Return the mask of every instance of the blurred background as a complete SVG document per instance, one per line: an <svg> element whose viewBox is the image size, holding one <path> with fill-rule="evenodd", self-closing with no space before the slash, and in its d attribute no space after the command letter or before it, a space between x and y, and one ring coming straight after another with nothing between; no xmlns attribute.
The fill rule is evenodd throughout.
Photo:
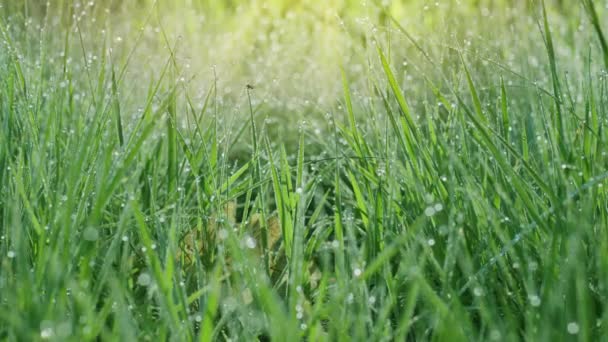
<svg viewBox="0 0 608 342"><path fill-rule="evenodd" d="M538 25L541 13L537 1L472 0L429 1L351 0L325 1L319 0L229 1L203 0L49 1L3 1L0 13L18 45L23 45L28 54L24 59L34 64L41 54L58 64L66 50L73 55L70 63L89 68L100 68L104 51L114 67L124 67L129 80L140 80L121 90L134 97L145 95L150 80L156 78L173 53L177 80L187 84L193 98L200 102L215 83L222 99L237 103L244 98L246 83L255 87L254 103L264 103L280 110L295 111L325 111L334 106L342 91L340 68L345 70L357 99L364 102L370 91L370 79L378 70L377 45L382 48L398 69L405 90L413 93L413 106L422 95L425 80L447 76L459 84L459 54L463 54L474 66L476 74L500 76L519 84L527 80L541 84L548 82L543 42ZM570 63L589 53L588 24L578 1L547 1L557 46L556 51L563 68L579 74L582 63ZM605 12L608 2L597 8ZM27 18L25 28L20 24L23 17Z"/></svg>
<svg viewBox="0 0 608 342"><path fill-rule="evenodd" d="M378 94L386 80L378 55L379 48L386 55L417 119L424 120L435 111L445 116L450 114L438 102L434 88L447 95L457 91L469 92L462 68L461 56L470 67L474 79L484 85L478 89L483 105L492 112L502 78L513 99L551 94L551 75L542 33L542 12L538 1L474 0L427 1L353 0L277 0L271 1L161 0L87 1L61 0L45 2L34 0L2 1L0 17L30 84L38 85L37 93L52 94L59 87L72 87L76 101L83 98L100 84L95 75L116 71L118 92L127 133L133 129L155 87L164 95L175 88L188 101L178 101L177 117L182 128L192 127L187 118L189 108L200 110L211 104L224 135L240 141L249 141L248 133L241 124L248 120L250 101L259 122L274 141L283 143L292 151L297 145L297 132L303 124L310 128L310 141L322 141L331 130L330 117L344 118L342 69L350 87L355 115L365 118L370 111L384 111ZM594 59L599 60L597 39L581 4L576 1L546 0L559 71L572 86L571 106L582 103L585 73L604 74L603 63L590 63ZM249 146L238 143L229 153L231 157L247 159ZM153 111L163 107L161 96L151 99ZM603 6L595 6L603 18L608 2L603 0ZM0 59L9 57L8 53L0 53ZM253 87L248 97L246 85ZM456 98L447 98L455 106ZM11 49L5 42L5 52ZM92 112L89 106L82 112ZM535 112L534 107L523 112Z"/></svg>

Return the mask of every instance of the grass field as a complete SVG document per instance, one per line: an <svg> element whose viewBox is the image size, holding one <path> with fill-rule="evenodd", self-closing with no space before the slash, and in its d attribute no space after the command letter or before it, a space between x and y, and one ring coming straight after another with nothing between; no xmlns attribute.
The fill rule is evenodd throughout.
<svg viewBox="0 0 608 342"><path fill-rule="evenodd" d="M242 341L426 341L598 341L608 338L608 24L608 3L604 0L460 0L444 1L300 0L238 1L192 0L58 1L0 0L0 340Z"/></svg>

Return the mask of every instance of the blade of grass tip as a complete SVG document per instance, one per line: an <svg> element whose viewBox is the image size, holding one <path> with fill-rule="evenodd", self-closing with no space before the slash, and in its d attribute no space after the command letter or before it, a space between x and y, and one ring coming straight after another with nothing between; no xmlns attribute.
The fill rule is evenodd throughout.
<svg viewBox="0 0 608 342"><path fill-rule="evenodd" d="M527 125L524 124L521 129L521 141L522 153L522 157L525 162L529 162L529 147L528 140Z"/></svg>
<svg viewBox="0 0 608 342"><path fill-rule="evenodd" d="M510 141L510 133L509 129L511 124L510 125L510 120L508 106L508 101L506 89L503 78L501 76L501 84L500 82L501 90L501 105L502 127L502 132L505 139L508 144Z"/></svg>
<svg viewBox="0 0 608 342"><path fill-rule="evenodd" d="M252 140L253 152L253 159L256 159L258 155L258 142L256 125L254 117L254 113L252 105L250 90L253 89L249 86L247 86L246 89L248 100L250 117L251 127ZM256 168L259 176L260 167L258 162Z"/></svg>
<svg viewBox="0 0 608 342"><path fill-rule="evenodd" d="M290 256L291 252L293 233L291 226L286 223L287 217L286 209L284 201L286 200L283 196L283 192L281 188L280 179L274 159L268 138L268 136L264 139L268 155L269 165L271 173L272 184L274 193L275 201L281 223L285 245L285 251L286 255ZM265 234L268 232L262 232Z"/></svg>
<svg viewBox="0 0 608 342"><path fill-rule="evenodd" d="M481 102L479 98L478 93L475 86L463 56L460 54L461 61L465 72L465 74L473 102L474 108L477 115L483 124L487 124L488 122L487 118L483 113Z"/></svg>
<svg viewBox="0 0 608 342"><path fill-rule="evenodd" d="M401 113L400 120L407 144L409 157L412 161L411 165L413 166L415 171L421 179L425 174L421 173L420 167L413 163L414 160L422 160L427 176L436 173L430 156L427 150L423 148L419 144L421 141L417 128L415 124L408 105L403 93L398 84L387 60L380 48L378 46L377 51L380 57L383 68L388 80L391 89L398 102ZM414 146L416 146L417 150L414 150Z"/></svg>
<svg viewBox="0 0 608 342"><path fill-rule="evenodd" d="M304 190L304 151L305 148L304 133L303 129L300 133L297 164L296 169L295 211L295 223L293 226L294 237L293 238L290 273L291 281L290 297L289 308L295 308L299 295L296 289L304 282L303 266L305 258L304 254L305 246L304 236L305 232L306 197Z"/></svg>
<svg viewBox="0 0 608 342"><path fill-rule="evenodd" d="M92 102L95 107L98 107L92 80L89 62L87 59L87 54L85 48L84 41L82 35L82 29L81 31L79 20L75 21L76 26L80 45L85 72L90 94L92 98Z"/></svg>
<svg viewBox="0 0 608 342"><path fill-rule="evenodd" d="M167 129L167 159L168 161L167 170L168 192L171 197L177 187L177 172L178 168L177 155L177 144L176 121L176 94L174 89L169 96L169 100L167 104L167 108L168 116L166 121Z"/></svg>
<svg viewBox="0 0 608 342"><path fill-rule="evenodd" d="M296 179L296 185L298 189L302 189L303 191L304 182L303 184L304 168L305 145L304 136L304 131L300 132L299 142L298 155Z"/></svg>
<svg viewBox="0 0 608 342"><path fill-rule="evenodd" d="M287 209L292 210L296 205L293 196L292 196L294 188L293 187L291 173L291 168L289 164L286 150L284 145L281 145L280 150L280 161L279 165L280 171L280 178L282 182L283 197L289 199Z"/></svg>
<svg viewBox="0 0 608 342"><path fill-rule="evenodd" d="M406 135L410 135L410 140L417 141L417 139L414 122L410 112L409 106L403 95L401 90L399 87L386 58L380 48L378 48L378 52L381 60L382 65L392 90L401 110L401 112L406 121L407 125L406 129Z"/></svg>
<svg viewBox="0 0 608 342"><path fill-rule="evenodd" d="M249 168L250 164L250 162L249 162L245 164L235 172L227 179L223 182L219 189L220 189L221 194L222 193L228 190L230 186L236 182Z"/></svg>
<svg viewBox="0 0 608 342"><path fill-rule="evenodd" d="M192 104L190 95L187 94L188 101L193 112L193 122L194 120L195 131L203 141L205 135L201 126L208 108L212 92L212 89L209 89L205 96L205 99L202 107L197 115L194 110L194 105ZM205 148L201 148L206 155L206 151L207 152ZM200 145L204 147L204 143Z"/></svg>
<svg viewBox="0 0 608 342"><path fill-rule="evenodd" d="M583 0L583 4L590 18L592 26L593 26L596 34L600 43L603 54L604 67L608 70L608 42L607 42L603 31L601 26L601 22L599 18L598 14L592 0Z"/></svg>
<svg viewBox="0 0 608 342"><path fill-rule="evenodd" d="M209 154L209 163L212 174L213 174L217 173L215 171L218 164L218 138L216 124L213 124L211 140L211 150ZM213 120L216 121L216 119Z"/></svg>
<svg viewBox="0 0 608 342"><path fill-rule="evenodd" d="M343 68L340 69L341 72L343 89L349 121L351 128L351 132L355 145L355 151L358 156L362 158L362 154L360 143L361 136L359 134L355 118L353 110L351 97L350 90L347 78Z"/></svg>
<svg viewBox="0 0 608 342"><path fill-rule="evenodd" d="M338 128L336 122L335 114L332 113L332 121L334 132L334 146L335 150L334 152L336 157L335 161L334 178L334 190L335 208L333 213L334 215L334 230L335 238L338 242L338 249L336 253L337 263L336 261L335 269L336 275L338 279L343 279L343 273L345 269L344 256L345 249L344 240L344 234L342 222L342 197L340 186L341 158L337 157L339 156L340 147L339 149Z"/></svg>
<svg viewBox="0 0 608 342"><path fill-rule="evenodd" d="M545 1L543 0L541 2L542 7L543 25L543 37L549 60L553 89L555 105L555 116L554 118L557 131L556 135L557 141L561 156L565 158L566 149L565 134L563 126L561 89L560 86L555 55L554 44L546 10Z"/></svg>
<svg viewBox="0 0 608 342"><path fill-rule="evenodd" d="M285 233L290 233L291 243L291 253L287 255L290 259L293 254L293 247L295 236L294 216L296 213L297 204L291 178L291 173L290 166L287 160L287 154L284 146L282 144L279 150L280 151L279 170L280 170L279 179L281 182L281 187L284 209L284 217L282 220L285 226L283 229Z"/></svg>
<svg viewBox="0 0 608 342"><path fill-rule="evenodd" d="M122 122L120 108L120 104L118 96L117 84L115 74L114 68L112 65L112 72L111 76L112 78L112 94L113 98L112 103L113 103L112 107L114 112L116 123L117 134L121 148L124 144L124 139Z"/></svg>
<svg viewBox="0 0 608 342"><path fill-rule="evenodd" d="M388 93L386 95L377 88L379 93L381 95L386 112L389 117L392 129L397 136L400 145L406 158L408 163L416 175L420 177L420 171L417 166L414 162L413 156L415 156L415 153L412 140L411 135L408 130L406 122L403 120L400 121L403 126L402 130L399 126L399 124L392 110L388 101Z"/></svg>
<svg viewBox="0 0 608 342"><path fill-rule="evenodd" d="M263 251L269 251L268 240L268 226L265 198L265 188L262 181L258 182L262 176L262 170L261 161L259 157L259 150L257 130L251 96L251 91L255 88L248 84L246 90L249 109L252 140L252 157L250 162L253 166L250 178L251 184L258 183L259 193L259 200L261 209L261 241ZM285 223L286 218L283 206L285 199L280 191L280 183L278 174L274 165L274 159L271 164L271 176L274 192L275 190L275 201L281 222L281 227L287 251L287 243L291 249L291 242L292 234L290 228ZM270 264L269 253L263 253L264 264L267 272L270 272ZM270 143L267 136L265 138L267 153L272 160L272 152L270 148ZM247 126L243 125L243 128L236 134L235 143ZM215 115L215 134L217 134L217 112ZM214 95L217 96L217 84L214 85ZM214 142L214 149L217 154L217 142ZM216 100L216 112L217 110L217 98ZM290 234L288 237L284 234ZM245 208L246 211L250 208ZM292 255L288 253L287 256Z"/></svg>
<svg viewBox="0 0 608 342"><path fill-rule="evenodd" d="M106 59L108 54L105 53L107 45L106 44L106 37L105 34L101 44L100 53L99 51L100 59L99 63L100 67L99 74L97 78L97 84L95 89L97 93L97 99L103 99L106 91L105 85L106 79ZM113 67L112 65L109 66Z"/></svg>
<svg viewBox="0 0 608 342"><path fill-rule="evenodd" d="M586 177L588 175L589 167L593 160L593 156L591 154L591 146L592 142L591 129L589 124L590 122L591 102L590 104L592 95L589 95L586 101L585 106L585 123L586 123L583 127L583 153L585 157L584 163L585 167L584 169Z"/></svg>
<svg viewBox="0 0 608 342"><path fill-rule="evenodd" d="M366 202L360 187L356 178L354 174L350 170L346 170L347 176L351 184L356 203L358 210L361 215L361 219L364 227L366 231L369 230L369 215Z"/></svg>
<svg viewBox="0 0 608 342"><path fill-rule="evenodd" d="M368 235L370 239L370 244L368 247L368 258L370 259L375 256L384 249L384 210L383 191L384 185L382 184L384 180L381 176L379 179L380 184L378 188L372 196L375 197L374 209L373 226L374 228L370 231L368 231Z"/></svg>

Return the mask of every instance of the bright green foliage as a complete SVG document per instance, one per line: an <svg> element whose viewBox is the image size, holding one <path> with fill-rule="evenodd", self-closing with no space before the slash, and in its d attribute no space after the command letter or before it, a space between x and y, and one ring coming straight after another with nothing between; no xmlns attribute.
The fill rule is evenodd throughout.
<svg viewBox="0 0 608 342"><path fill-rule="evenodd" d="M154 340L398 341L411 340L598 341L608 339L608 48L606 41L608 11L605 1L518 1L496 0L428 1L213 1L209 0L51 1L16 0L0 2L0 340Z"/></svg>

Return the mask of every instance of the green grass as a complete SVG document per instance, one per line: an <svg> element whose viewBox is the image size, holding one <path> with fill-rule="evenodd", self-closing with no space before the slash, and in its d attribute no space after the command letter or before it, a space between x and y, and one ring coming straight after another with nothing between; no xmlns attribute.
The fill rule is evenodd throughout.
<svg viewBox="0 0 608 342"><path fill-rule="evenodd" d="M111 1L103 4L58 1L48 8L33 0L3 2L0 14L0 340L291 340L592 341L607 339L608 318L608 95L607 8L601 1L472 1L380 5L373 1L301 2L278 0L267 2L175 1ZM194 236L201 254L187 249L186 240ZM274 245L275 222L280 223L281 240ZM236 202L236 214L227 209Z"/></svg>

